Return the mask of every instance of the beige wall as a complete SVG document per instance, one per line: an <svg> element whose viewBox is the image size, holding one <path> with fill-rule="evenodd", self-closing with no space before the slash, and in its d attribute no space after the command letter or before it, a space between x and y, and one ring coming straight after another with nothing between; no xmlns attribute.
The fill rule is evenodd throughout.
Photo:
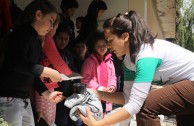
<svg viewBox="0 0 194 126"><path fill-rule="evenodd" d="M163 34L162 33L161 27L158 18L157 20L156 12L155 8L154 8L152 0L133 0L129 0L129 10L134 10L138 12L144 19L148 24L149 25L152 32L158 35L157 37L160 38L164 38ZM145 2L147 1L147 8L146 10ZM147 14L146 12L147 11Z"/></svg>
<svg viewBox="0 0 194 126"><path fill-rule="evenodd" d="M102 29L102 25L104 20L108 18L112 17L118 14L119 13L123 13L128 11L128 0L104 0L106 3L108 7L108 10L106 11L105 12L102 16L101 18L100 16L98 23L99 21L99 29ZM81 16L85 16L87 12L87 9L89 5L92 0L77 0L79 4L79 8L77 9L75 14L72 18L75 23L75 21L76 17ZM15 0L15 3L22 9L24 9L26 5L30 3L33 0ZM60 4L61 0L50 0L56 7L59 12L61 11L60 8Z"/></svg>
<svg viewBox="0 0 194 126"><path fill-rule="evenodd" d="M130 10L134 10L138 12L147 22L153 32L153 33L158 34L158 38L164 38L159 21L157 18L156 13L156 11L153 5L153 0L103 0L107 3L108 9L99 20L99 29L102 29L102 25L104 20L110 17L112 17L119 13L123 13L128 11ZM77 0L79 4L79 8L77 10L75 14L72 18L75 22L76 17L81 16L85 16L87 11L88 6L91 1L92 0ZM32 1L33 0L15 0L15 1L18 5L20 7L23 9L24 9L26 5ZM59 8L61 0L50 0L57 8L60 13L60 8ZM147 1L147 13L145 13L145 1Z"/></svg>

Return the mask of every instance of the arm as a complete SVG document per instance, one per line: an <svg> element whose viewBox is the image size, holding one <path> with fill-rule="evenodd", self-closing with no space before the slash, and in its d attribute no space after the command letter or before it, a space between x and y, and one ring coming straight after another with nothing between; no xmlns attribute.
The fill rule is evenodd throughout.
<svg viewBox="0 0 194 126"><path fill-rule="evenodd" d="M108 75L109 73L109 78L108 81L109 79L108 84L108 91L111 92L115 92L117 87L117 78L115 73L115 69L114 65L112 61L109 61L111 62L107 62L110 63L108 65L109 69L108 67L109 70Z"/></svg>
<svg viewBox="0 0 194 126"><path fill-rule="evenodd" d="M10 1L5 0L1 0L1 3L0 4L3 4L1 6L1 10L0 11L3 11L1 12L2 16L1 19L2 23L1 21L2 24L0 24L1 25L3 26L0 26L1 27L3 28L3 32L2 30L3 34L9 31L10 28L12 24L10 13L9 6L8 2Z"/></svg>
<svg viewBox="0 0 194 126"><path fill-rule="evenodd" d="M45 37L45 42L43 47L43 51L44 53L48 58L53 66L60 72L66 75L68 75L72 74L72 72L68 66L61 57L54 43L53 39L49 36L47 35L46 39Z"/></svg>
<svg viewBox="0 0 194 126"><path fill-rule="evenodd" d="M81 82L86 83L88 88L91 88L96 89L100 86L99 85L97 82L97 77L92 75L96 73L92 71L96 69L97 68L92 67L95 65L93 63L89 63L92 61L90 59L90 62L87 58L86 62L85 60L82 66L81 74L83 78L82 80L81 78Z"/></svg>
<svg viewBox="0 0 194 126"><path fill-rule="evenodd" d="M110 125L124 120L128 118L139 111L139 110L142 106L147 96L150 89L151 83L152 80L156 69L160 64L160 60L156 59L145 59L138 61L138 62L136 66L136 76L133 84L128 102L123 108L119 110L115 113L110 116L103 119L99 121L94 120L93 117L90 116L90 112L88 109L88 117L83 117L81 114L80 117L84 122L85 123L90 125L93 126L93 125L98 126ZM119 99L115 99L119 97L112 94L117 94L115 93L110 94L106 93L98 92L97 95L101 98L105 100L114 101L119 101ZM147 74L145 73L146 71L147 73Z"/></svg>
<svg viewBox="0 0 194 126"><path fill-rule="evenodd" d="M40 76L43 77L49 77L52 81L53 82L61 82L62 80L62 78L61 74L57 71L48 67L44 67L44 68Z"/></svg>

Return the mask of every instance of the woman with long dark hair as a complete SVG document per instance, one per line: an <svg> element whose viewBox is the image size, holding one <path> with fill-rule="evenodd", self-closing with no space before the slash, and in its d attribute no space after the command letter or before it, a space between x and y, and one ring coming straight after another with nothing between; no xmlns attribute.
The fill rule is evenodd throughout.
<svg viewBox="0 0 194 126"><path fill-rule="evenodd" d="M79 32L79 35L85 38L88 37L88 36L91 32L96 31L98 27L98 23L97 21L98 17L99 17L103 14L106 9L107 11L107 6L105 2L101 0L93 0L90 4L87 11L87 15L84 18L83 23L82 21L82 26Z"/></svg>
<svg viewBox="0 0 194 126"><path fill-rule="evenodd" d="M194 78L194 53L179 46L165 40L156 39L143 19L134 11L130 11L127 13L118 15L105 21L104 26L106 40L108 41L109 48L119 57L125 54L123 69L124 69L124 87L123 92L110 93L106 92L95 91L97 96L101 99L107 101L119 104L124 104L123 107L113 114L99 121L94 120L88 108L86 117L80 114L80 116L84 123L90 126L101 126L110 125L127 119L136 114L137 126L160 126L160 120L158 115L176 115L177 126L192 126L194 123ZM156 90L150 90L153 82L164 87Z"/></svg>

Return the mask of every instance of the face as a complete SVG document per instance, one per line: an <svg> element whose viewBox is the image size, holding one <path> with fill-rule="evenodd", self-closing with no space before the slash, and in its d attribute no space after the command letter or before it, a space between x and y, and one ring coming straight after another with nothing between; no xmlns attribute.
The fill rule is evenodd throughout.
<svg viewBox="0 0 194 126"><path fill-rule="evenodd" d="M76 27L77 29L81 29L81 25L82 25L81 21L77 20L76 21Z"/></svg>
<svg viewBox="0 0 194 126"><path fill-rule="evenodd" d="M58 25L57 23L54 27L53 25L53 29L48 33L52 38L56 32L57 27L58 29Z"/></svg>
<svg viewBox="0 0 194 126"><path fill-rule="evenodd" d="M67 45L69 41L69 36L67 32L61 32L54 37L54 38L56 46L58 49L64 49Z"/></svg>
<svg viewBox="0 0 194 126"><path fill-rule="evenodd" d="M77 43L75 46L75 52L78 56L82 56L85 55L85 54L87 50L86 44L84 43Z"/></svg>
<svg viewBox="0 0 194 126"><path fill-rule="evenodd" d="M129 35L125 33L126 34L122 33L124 34L120 37L119 37L116 35L111 33L110 29L105 29L104 34L105 32L105 37L107 41L108 45L108 48L110 48L112 52L116 54L118 58L119 57L123 56L123 55L128 53L129 51L129 43L128 38L129 40Z"/></svg>
<svg viewBox="0 0 194 126"><path fill-rule="evenodd" d="M68 17L72 17L74 15L76 8L68 8L66 11L67 18Z"/></svg>
<svg viewBox="0 0 194 126"><path fill-rule="evenodd" d="M99 56L104 57L104 55L107 51L107 44L105 40L98 40L95 45L95 47L94 47L96 52Z"/></svg>
<svg viewBox="0 0 194 126"><path fill-rule="evenodd" d="M99 10L98 13L98 17L102 16L102 14L103 14L105 10Z"/></svg>
<svg viewBox="0 0 194 126"><path fill-rule="evenodd" d="M53 29L53 24L56 18L57 14L55 13L51 13L44 15L43 15L41 11L37 11L35 14L35 20L32 25L38 33L38 34L43 36L47 34L49 31Z"/></svg>

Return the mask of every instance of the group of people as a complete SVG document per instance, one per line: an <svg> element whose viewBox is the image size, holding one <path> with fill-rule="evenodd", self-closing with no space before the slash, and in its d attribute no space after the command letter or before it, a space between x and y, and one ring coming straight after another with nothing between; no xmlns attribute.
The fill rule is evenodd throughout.
<svg viewBox="0 0 194 126"><path fill-rule="evenodd" d="M33 126L38 122L42 119L46 121L47 125L51 125L55 123L58 126L71 125L79 126L83 125L94 126L98 126L111 125L129 118L136 114L137 126L160 126L160 121L158 115L176 115L177 126L192 126L194 123L194 81L194 53L165 40L157 39L143 19L137 12L133 11L124 14L120 14L106 20L103 26L104 32L98 30L97 18L108 8L102 0L93 0L89 6L87 15L83 18L83 22L79 31L79 35L75 39L74 28L74 24L70 18L78 6L77 0L62 0L61 5L62 13L59 15L56 9L48 0L34 0L26 7L14 24L9 30L7 34L1 42L4 48L1 52L0 81L0 118L2 118L11 125L18 126L28 125ZM113 114L97 121L93 118L89 108L85 108L87 112L85 116L79 113L80 120L74 122L70 119L68 114L70 110L64 106L64 100L73 93L71 86L77 80L67 81L63 81L61 74L70 75L80 73L84 78L78 81L86 84L87 88L92 88L96 95L101 101L104 114L112 110L112 103L121 104L124 106ZM123 60L124 83L123 92L116 92L118 82L114 64L111 57L113 52L118 58ZM151 90L152 82L163 85L163 89ZM69 50L77 52L75 56ZM86 57L86 50L89 52ZM36 124L43 126L43 124ZM86 28L90 25L90 28Z"/></svg>

